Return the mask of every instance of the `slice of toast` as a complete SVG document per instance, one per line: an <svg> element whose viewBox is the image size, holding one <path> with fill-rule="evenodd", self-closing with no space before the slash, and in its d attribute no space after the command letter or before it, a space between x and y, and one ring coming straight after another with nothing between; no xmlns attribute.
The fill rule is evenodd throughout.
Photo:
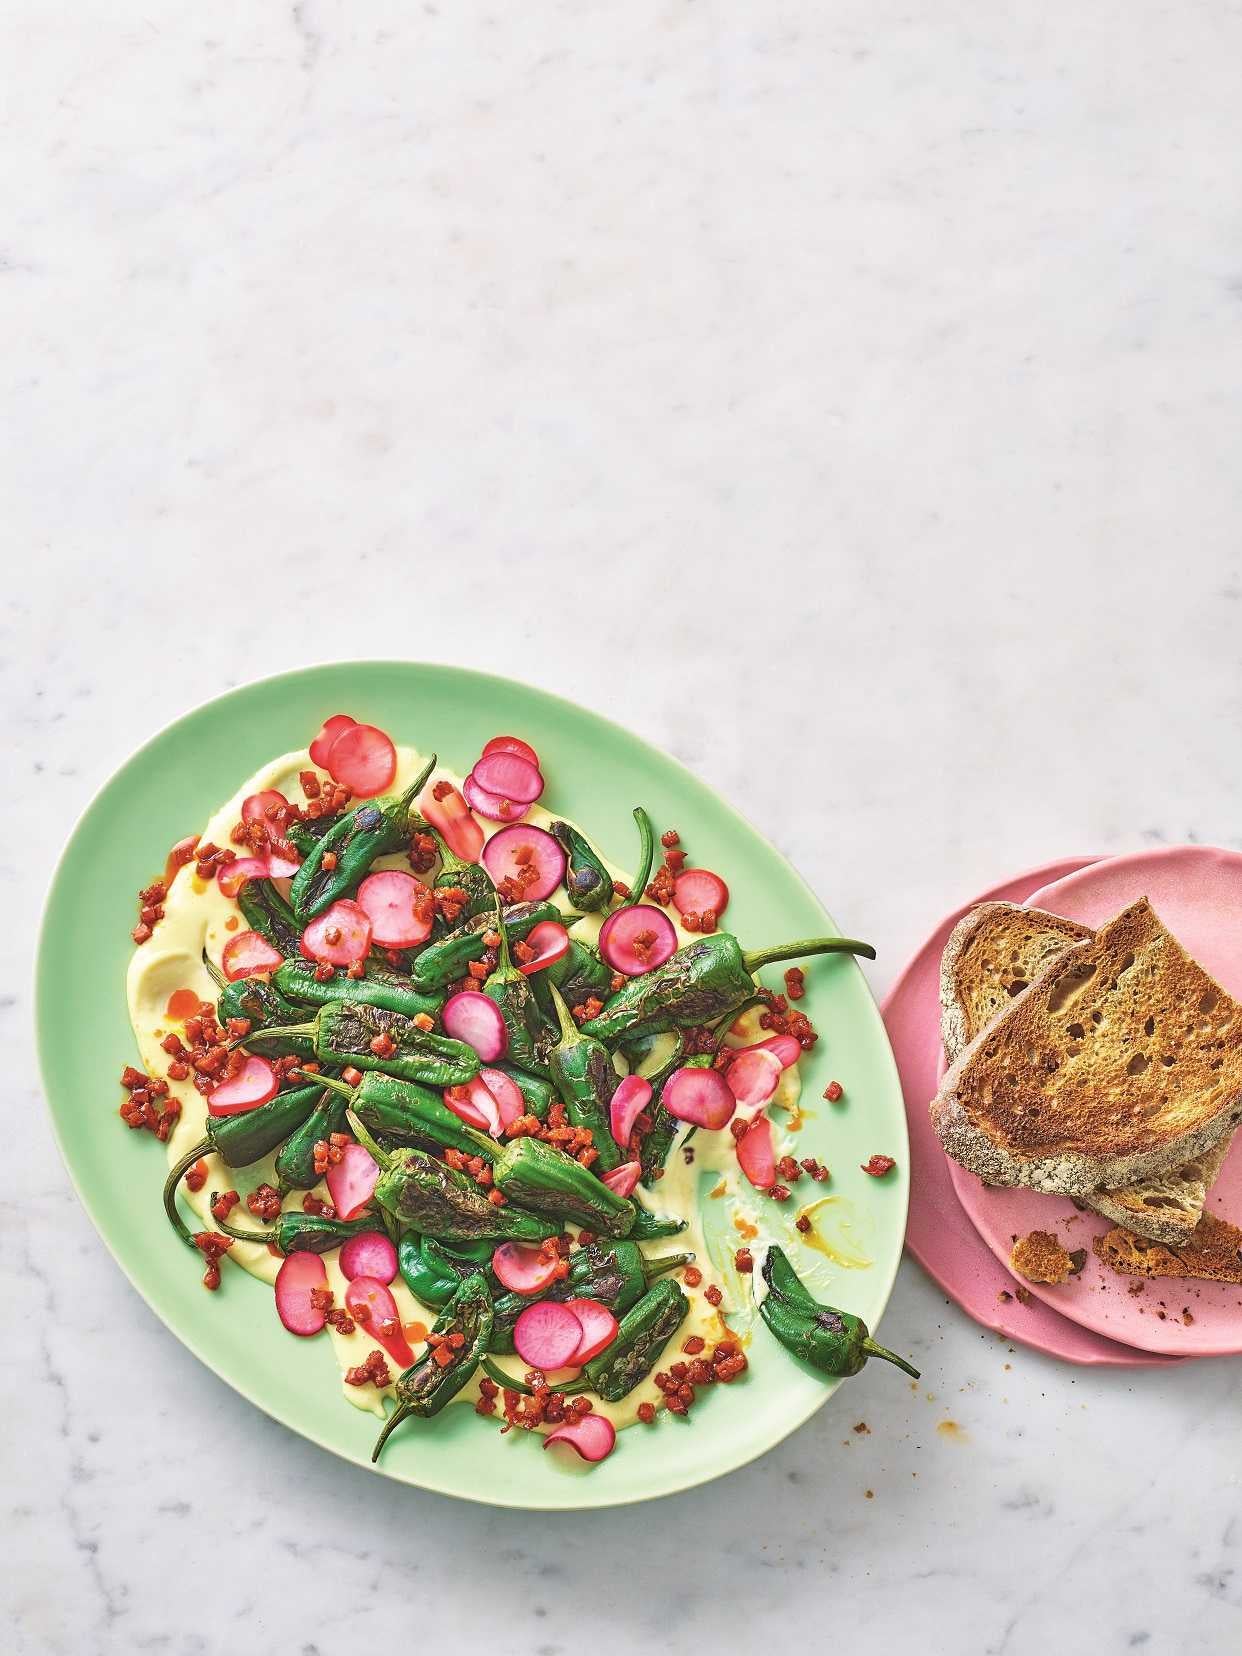
<svg viewBox="0 0 1242 1656"><path fill-rule="evenodd" d="M1089 937L1071 944L958 1056L931 1105L932 1123L947 1153L989 1184L1025 1186L1090 1199L1092 1192L1146 1182L1211 1149L1242 1120L1242 1008L1185 952L1142 898Z"/></svg>
<svg viewBox="0 0 1242 1656"><path fill-rule="evenodd" d="M941 1028L947 1060L952 1065L963 1049L1036 979L1069 944L1093 936L1089 929L1055 914L1003 902L980 903L961 920L946 943L941 965ZM1199 1222L1207 1193L1227 1155L1231 1139L1227 1134L1213 1150L1154 1180L1114 1190L1098 1190L1082 1200L1095 1211L1156 1241L1174 1245L1185 1240Z"/></svg>
<svg viewBox="0 0 1242 1656"><path fill-rule="evenodd" d="M1093 1241L1093 1249L1099 1259L1113 1270L1121 1274L1151 1278L1193 1278L1230 1283L1242 1283L1242 1230L1206 1212L1192 1236L1175 1249L1158 1244L1121 1227L1116 1227Z"/></svg>

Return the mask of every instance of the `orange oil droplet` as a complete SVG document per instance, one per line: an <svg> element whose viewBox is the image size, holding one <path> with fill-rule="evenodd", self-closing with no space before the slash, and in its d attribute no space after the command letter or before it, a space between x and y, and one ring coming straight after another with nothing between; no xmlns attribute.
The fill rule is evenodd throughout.
<svg viewBox="0 0 1242 1656"><path fill-rule="evenodd" d="M170 996L166 1006L166 1016L182 1022L198 1013L200 998L195 992L187 988L179 988Z"/></svg>

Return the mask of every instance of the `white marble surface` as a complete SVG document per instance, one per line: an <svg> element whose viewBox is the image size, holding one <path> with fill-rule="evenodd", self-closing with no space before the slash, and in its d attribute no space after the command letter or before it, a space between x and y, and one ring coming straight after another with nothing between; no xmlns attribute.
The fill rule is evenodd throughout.
<svg viewBox="0 0 1242 1656"><path fill-rule="evenodd" d="M936 917L974 888L1052 855L1191 838L1241 845L1242 236L1237 213L1242 12L1224 0L1067 5L681 0L503 6L11 1L1 9L0 514L5 555L2 711L7 738L0 1005L8 1067L2 1548L6 1647L26 1654L406 1649L433 1625L451 1649L620 1656L663 1643L742 1652L842 1646L1004 1653L1231 1650L1242 1644L1239 1363L1210 1361L1176 1373L1090 1374L1005 1350L904 1265L885 1329L923 1357L925 1392L873 1371L760 1465L647 1511L525 1520L407 1491L335 1462L241 1403L168 1336L123 1280L74 1202L42 1116L30 1042L29 941L63 829L127 752L173 714L244 679L308 661L371 653L484 663L615 713L719 786L796 858L843 921L875 937L879 991Z"/></svg>

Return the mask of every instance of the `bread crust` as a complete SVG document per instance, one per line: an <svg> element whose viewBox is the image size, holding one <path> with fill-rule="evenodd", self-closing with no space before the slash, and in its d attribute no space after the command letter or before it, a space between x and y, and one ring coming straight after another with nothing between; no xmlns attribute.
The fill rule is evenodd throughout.
<svg viewBox="0 0 1242 1656"><path fill-rule="evenodd" d="M1206 1212L1194 1233L1174 1250L1118 1226L1093 1241L1093 1251L1104 1264L1120 1274L1150 1278L1191 1278L1230 1283L1242 1283L1242 1230Z"/></svg>
<svg viewBox="0 0 1242 1656"><path fill-rule="evenodd" d="M1080 941L1070 943L1059 957L959 1054L931 1105L932 1123L947 1153L990 1185L1018 1185L1090 1199L1092 1192L1142 1183L1210 1150L1242 1120L1242 1010L1172 938L1144 898Z"/></svg>

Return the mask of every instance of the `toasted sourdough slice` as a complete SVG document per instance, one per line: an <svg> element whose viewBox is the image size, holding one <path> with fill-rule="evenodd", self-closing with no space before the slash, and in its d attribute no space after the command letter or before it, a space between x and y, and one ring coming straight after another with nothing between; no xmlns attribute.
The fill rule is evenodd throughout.
<svg viewBox="0 0 1242 1656"><path fill-rule="evenodd" d="M1001 901L978 904L960 921L946 943L941 962L941 1028L947 1061L952 1065L963 1049L1031 984L1070 943L1092 937L1090 929L1054 914ZM1089 1208L1154 1240L1174 1245L1186 1239L1200 1220L1206 1195L1228 1153L1230 1137L1227 1133L1213 1150L1149 1182L1113 1190L1097 1190L1084 1199Z"/></svg>
<svg viewBox="0 0 1242 1656"><path fill-rule="evenodd" d="M1193 1278L1231 1283L1242 1283L1242 1230L1206 1212L1194 1233L1174 1250L1117 1226L1093 1242L1093 1250L1101 1261L1120 1274L1153 1278Z"/></svg>
<svg viewBox="0 0 1242 1656"><path fill-rule="evenodd" d="M1212 1149L1242 1118L1242 1010L1168 934L1146 899L1140 899L1088 938L1070 944L997 1020L975 1037L948 1072L931 1107L931 1119L946 1152L989 1184L1026 1186L1090 1199L1092 1191L1138 1185Z"/></svg>

